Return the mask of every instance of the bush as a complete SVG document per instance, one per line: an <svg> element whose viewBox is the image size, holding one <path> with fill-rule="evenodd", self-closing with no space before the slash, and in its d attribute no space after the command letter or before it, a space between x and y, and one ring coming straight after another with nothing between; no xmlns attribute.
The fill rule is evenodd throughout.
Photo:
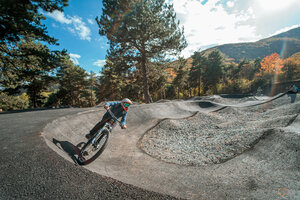
<svg viewBox="0 0 300 200"><path fill-rule="evenodd" d="M23 109L27 109L29 106L29 98L27 94L25 93L19 96L10 96L5 93L1 92L0 93L0 107L3 111L16 110Z"/></svg>

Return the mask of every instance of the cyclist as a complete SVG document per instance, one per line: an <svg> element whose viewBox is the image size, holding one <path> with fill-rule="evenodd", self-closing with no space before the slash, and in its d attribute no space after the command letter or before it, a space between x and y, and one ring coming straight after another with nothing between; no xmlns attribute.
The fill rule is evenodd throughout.
<svg viewBox="0 0 300 200"><path fill-rule="evenodd" d="M122 117L121 122L122 126L121 127L122 129L126 129L127 128L126 123L127 111L128 113L129 106L133 104L131 100L127 98L125 98L120 102L114 101L105 103L104 107L108 112L109 108L113 114L118 118ZM93 137L95 133L101 129L107 121L111 119L110 113L106 112L103 117L101 121L97 123L95 127L91 130L89 134L86 134L86 138L89 139Z"/></svg>
<svg viewBox="0 0 300 200"><path fill-rule="evenodd" d="M288 90L287 93L290 94L294 94L298 93L299 89L298 88L295 84L291 84L291 85Z"/></svg>

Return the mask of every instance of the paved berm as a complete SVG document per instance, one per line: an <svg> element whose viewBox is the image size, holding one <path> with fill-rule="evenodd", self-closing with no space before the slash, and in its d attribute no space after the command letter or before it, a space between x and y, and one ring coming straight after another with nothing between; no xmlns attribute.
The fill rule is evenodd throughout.
<svg viewBox="0 0 300 200"><path fill-rule="evenodd" d="M135 186L123 183L114 179L94 173L83 167L75 166L73 162L68 162L48 147L42 135L43 128L52 121L66 115L77 115L76 113L90 109L80 109L71 108L67 109L58 109L38 111L13 113L0 113L0 146L1 150L0 155L0 200L15 199L25 200L30 199L36 200L43 199L51 200L58 199L113 199L176 199L173 197L145 190ZM67 143L61 143L65 148L69 147ZM61 134L64 135L63 128Z"/></svg>
<svg viewBox="0 0 300 200"><path fill-rule="evenodd" d="M122 131L118 126L112 133L107 147L101 156L95 161L89 165L82 167L75 165L73 159L75 154L73 147L85 140L84 136L101 118L105 112L104 108L74 109L54 110L0 115L2 132L1 137L2 158L1 165L1 198L76 199L170 199L174 198L191 199L282 199L278 192L285 193L284 199L300 199L300 153L300 96L288 96L283 93L271 98L263 97L231 98L216 96L197 98L185 101L162 101L158 103L134 105L129 111L127 123L128 129ZM243 129L236 129L233 136L239 138L228 145L221 153L225 157L205 163L205 154L209 159L213 153L219 153L211 146L205 150L205 143L221 145L224 138L221 134L223 129L230 133L228 127L240 125ZM251 124L257 123L253 116L248 124L246 112L256 116L265 115L259 118L261 124L255 128L263 127L260 132L255 132L253 139L240 148L237 142L243 137L238 137L238 130L242 130L243 134L252 134ZM182 130L194 135L186 135L193 138L194 143L190 143L189 152L194 149L195 159L199 152L204 161L191 160L188 152L180 152L180 159L175 159L178 153L170 151L174 146L176 151L183 149L175 146L186 147L186 142L191 142L182 136ZM199 123L199 127L209 127L210 123L202 123L207 119L223 119L222 124L210 121L213 130L206 142L205 131L195 130L191 125ZM161 137L167 135L175 138L177 133L182 140L169 140ZM161 142L165 142L166 148L162 148ZM197 149L197 144L203 145ZM236 153L234 148L239 149ZM165 127L169 124L170 128Z"/></svg>

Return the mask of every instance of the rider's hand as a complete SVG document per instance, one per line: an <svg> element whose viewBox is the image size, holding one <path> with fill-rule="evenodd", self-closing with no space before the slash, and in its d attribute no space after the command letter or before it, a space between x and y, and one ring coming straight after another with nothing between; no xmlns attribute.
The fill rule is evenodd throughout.
<svg viewBox="0 0 300 200"><path fill-rule="evenodd" d="M108 111L110 107L106 105L104 105L104 108Z"/></svg>
<svg viewBox="0 0 300 200"><path fill-rule="evenodd" d="M125 125L124 125L120 128L125 129L128 127Z"/></svg>

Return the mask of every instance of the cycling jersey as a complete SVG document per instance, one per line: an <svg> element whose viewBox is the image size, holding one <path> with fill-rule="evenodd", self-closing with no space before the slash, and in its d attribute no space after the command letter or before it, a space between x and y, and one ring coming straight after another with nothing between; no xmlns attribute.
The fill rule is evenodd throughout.
<svg viewBox="0 0 300 200"><path fill-rule="evenodd" d="M105 103L105 105L110 107L110 109L114 115L118 118L122 117L121 122L121 124L124 126L126 124L127 110L126 112L122 106L122 103L121 102L113 101L111 102L109 102ZM109 118L107 117L111 118L110 114L107 111L103 117L104 118Z"/></svg>

